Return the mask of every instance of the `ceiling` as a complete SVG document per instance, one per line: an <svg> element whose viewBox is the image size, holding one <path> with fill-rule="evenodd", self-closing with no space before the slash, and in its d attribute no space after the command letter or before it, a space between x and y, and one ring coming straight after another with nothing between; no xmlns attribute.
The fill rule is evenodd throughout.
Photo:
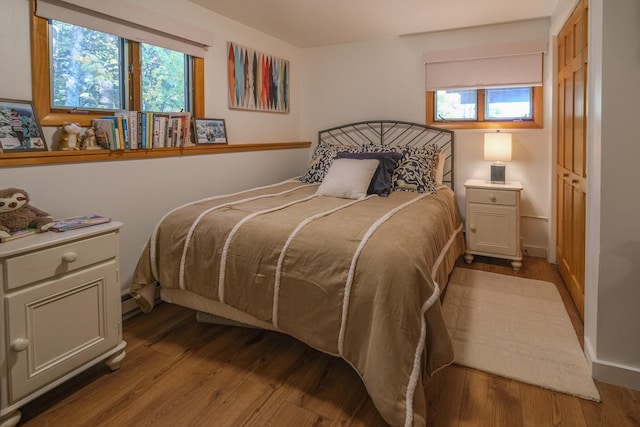
<svg viewBox="0 0 640 427"><path fill-rule="evenodd" d="M397 36L523 20L551 16L558 0L348 0L189 0L198 5L301 48L387 38Z"/></svg>

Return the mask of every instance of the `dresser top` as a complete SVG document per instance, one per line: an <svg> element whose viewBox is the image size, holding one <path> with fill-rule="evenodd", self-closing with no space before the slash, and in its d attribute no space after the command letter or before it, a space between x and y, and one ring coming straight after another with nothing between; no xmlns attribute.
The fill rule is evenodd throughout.
<svg viewBox="0 0 640 427"><path fill-rule="evenodd" d="M507 181L504 183L493 183L489 180L477 179L469 179L465 181L464 186L467 188L495 189L510 190L521 191L523 188L520 182L516 181Z"/></svg>
<svg viewBox="0 0 640 427"><path fill-rule="evenodd" d="M59 245L71 241L88 238L97 235L109 233L119 230L124 225L120 222L116 221L110 221L110 222L62 232L57 232L49 231L32 235L2 243L0 243L0 257L5 257L46 247Z"/></svg>

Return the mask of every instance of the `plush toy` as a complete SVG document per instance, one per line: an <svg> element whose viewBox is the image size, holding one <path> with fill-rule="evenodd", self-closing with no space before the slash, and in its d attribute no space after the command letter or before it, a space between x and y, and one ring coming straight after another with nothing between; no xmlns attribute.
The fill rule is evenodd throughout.
<svg viewBox="0 0 640 427"><path fill-rule="evenodd" d="M31 227L35 228L39 231L47 231L53 223L52 217L47 213L29 204L30 199L28 193L23 190L15 188L0 189L0 238L9 237L11 233L19 230L23 230Z"/></svg>
<svg viewBox="0 0 640 427"><path fill-rule="evenodd" d="M81 149L86 150L93 150L100 149L103 147L98 146L97 143L95 128L92 127L87 128L83 137L82 138Z"/></svg>
<svg viewBox="0 0 640 427"><path fill-rule="evenodd" d="M80 150L80 139L81 128L79 124L75 122L71 123L66 122L62 125L59 142L59 146L60 150Z"/></svg>

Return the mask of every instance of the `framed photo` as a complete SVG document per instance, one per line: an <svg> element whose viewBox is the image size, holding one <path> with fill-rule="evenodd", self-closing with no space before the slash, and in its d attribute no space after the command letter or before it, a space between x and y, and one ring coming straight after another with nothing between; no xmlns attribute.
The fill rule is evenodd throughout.
<svg viewBox="0 0 640 427"><path fill-rule="evenodd" d="M194 118L194 127L193 131L196 144L228 144L225 122L223 119Z"/></svg>
<svg viewBox="0 0 640 427"><path fill-rule="evenodd" d="M46 151L48 150L39 121L32 102L0 98L0 147L3 153L30 151Z"/></svg>

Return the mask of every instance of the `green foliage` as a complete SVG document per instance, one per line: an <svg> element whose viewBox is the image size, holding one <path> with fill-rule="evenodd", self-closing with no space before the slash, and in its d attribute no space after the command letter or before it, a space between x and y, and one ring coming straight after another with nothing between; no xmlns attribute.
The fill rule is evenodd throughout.
<svg viewBox="0 0 640 427"><path fill-rule="evenodd" d="M119 37L114 36L58 21L51 21L52 71L52 106L87 109L117 109L122 108L121 94L122 68L120 62L122 45Z"/></svg>
<svg viewBox="0 0 640 427"><path fill-rule="evenodd" d="M186 88L185 81L185 66L186 56L182 53L146 44L141 44L141 52L142 60L141 65L143 100L143 111L161 111L166 112L185 111Z"/></svg>
<svg viewBox="0 0 640 427"><path fill-rule="evenodd" d="M125 108L124 77L127 66L124 53L125 40L119 37L58 21L52 20L50 24L51 35L52 93L52 106L61 108L98 109L112 110ZM152 111L176 111L187 110L185 77L187 56L182 53L146 44L141 44L142 57L141 64L143 97L142 95L143 110Z"/></svg>

